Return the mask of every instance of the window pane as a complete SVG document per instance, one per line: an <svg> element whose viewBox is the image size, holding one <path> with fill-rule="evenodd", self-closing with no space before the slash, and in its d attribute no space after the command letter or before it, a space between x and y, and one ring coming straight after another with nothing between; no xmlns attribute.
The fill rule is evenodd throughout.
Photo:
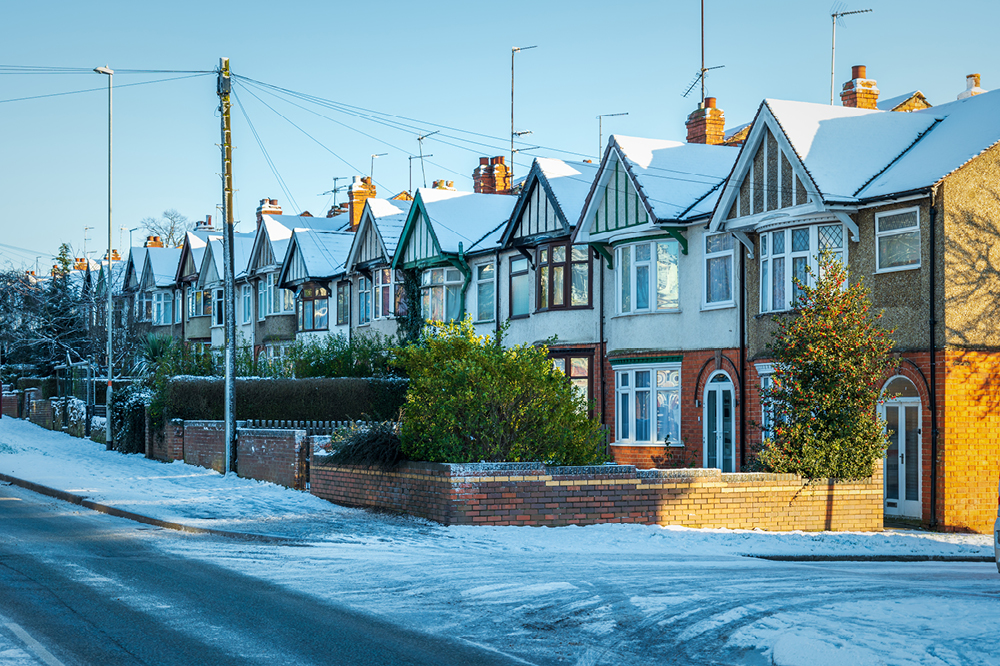
<svg viewBox="0 0 1000 666"><path fill-rule="evenodd" d="M552 263L564 263L566 260L566 246L556 246L552 248Z"/></svg>
<svg viewBox="0 0 1000 666"><path fill-rule="evenodd" d="M511 272L515 273L527 270L528 266L527 259L523 258L515 259L511 262Z"/></svg>
<svg viewBox="0 0 1000 666"><path fill-rule="evenodd" d="M589 380L586 378L575 378L571 379L571 383L578 394L585 399L589 398Z"/></svg>
<svg viewBox="0 0 1000 666"><path fill-rule="evenodd" d="M802 294L802 290L799 284L807 284L808 274L807 275L808 258L804 257L797 257L792 259L793 276L799 283L793 282L792 291L793 305L797 303L799 298Z"/></svg>
<svg viewBox="0 0 1000 666"><path fill-rule="evenodd" d="M899 500L899 450L900 446L899 419L899 407L886 405L885 409L886 425L886 431L889 443L886 453L885 478L885 499Z"/></svg>
<svg viewBox="0 0 1000 666"><path fill-rule="evenodd" d="M477 320L482 321L489 321L494 319L494 286L493 282L482 282L477 285Z"/></svg>
<svg viewBox="0 0 1000 666"><path fill-rule="evenodd" d="M783 258L777 257L772 260L772 270L773 274L772 279L773 310L781 310L785 308L785 263Z"/></svg>
<svg viewBox="0 0 1000 666"><path fill-rule="evenodd" d="M586 306L589 302L589 291L588 284L589 264L585 263L581 264L572 264L571 271L571 306Z"/></svg>
<svg viewBox="0 0 1000 666"><path fill-rule="evenodd" d="M657 441L662 442L666 441L674 443L680 443L679 428L680 405L677 391L662 391L657 391Z"/></svg>
<svg viewBox="0 0 1000 666"><path fill-rule="evenodd" d="M321 299L313 302L314 306L314 328L318 330L326 330L328 327L328 299Z"/></svg>
<svg viewBox="0 0 1000 666"><path fill-rule="evenodd" d="M566 374L566 365L567 359L563 358L552 358L553 367L557 369L564 374Z"/></svg>
<svg viewBox="0 0 1000 666"><path fill-rule="evenodd" d="M520 316L527 315L529 311L529 281L527 273L511 277L511 316Z"/></svg>
<svg viewBox="0 0 1000 666"><path fill-rule="evenodd" d="M630 264L631 254L631 248L626 247L621 249L620 255L621 259L619 266L620 286L621 286L620 297L621 312L626 313L631 311L631 268Z"/></svg>
<svg viewBox="0 0 1000 666"><path fill-rule="evenodd" d="M732 250L733 246L733 238L731 234L719 234L706 237L706 252L711 253Z"/></svg>
<svg viewBox="0 0 1000 666"><path fill-rule="evenodd" d="M298 305L298 330L305 330L304 321L304 316L303 311L305 302L300 301Z"/></svg>
<svg viewBox="0 0 1000 666"><path fill-rule="evenodd" d="M540 257L539 261L543 264L548 264L548 249L544 248L540 250Z"/></svg>
<svg viewBox="0 0 1000 666"><path fill-rule="evenodd" d="M657 309L677 309L679 305L678 264L678 244L674 242L662 242L657 244Z"/></svg>
<svg viewBox="0 0 1000 666"><path fill-rule="evenodd" d="M391 304L391 285L387 285L381 288L381 316L386 317L392 315Z"/></svg>
<svg viewBox="0 0 1000 666"><path fill-rule="evenodd" d="M760 239L760 250L761 256L767 256L768 250L768 244L767 242L768 236L765 232L765 234L761 234Z"/></svg>
<svg viewBox="0 0 1000 666"><path fill-rule="evenodd" d="M572 358L570 361L570 376L575 378L588 377L589 375L589 359L585 358Z"/></svg>
<svg viewBox="0 0 1000 666"><path fill-rule="evenodd" d="M314 307L314 301L310 300L303 303L304 323L305 330L312 330L314 326L313 316L314 312L313 305Z"/></svg>
<svg viewBox="0 0 1000 666"><path fill-rule="evenodd" d="M477 266L478 280L492 280L494 276L494 265L491 263L488 264Z"/></svg>
<svg viewBox="0 0 1000 666"><path fill-rule="evenodd" d="M635 247L635 256L636 262L649 261L651 256L649 244L641 244L636 246Z"/></svg>
<svg viewBox="0 0 1000 666"><path fill-rule="evenodd" d="M719 468L718 459L718 426L717 393L715 390L709 390L706 396L707 400L706 417L707 422L706 427L706 468Z"/></svg>
<svg viewBox="0 0 1000 666"><path fill-rule="evenodd" d="M784 231L780 231L772 233L773 249L773 254L779 255L784 253L784 238Z"/></svg>
<svg viewBox="0 0 1000 666"><path fill-rule="evenodd" d="M395 287L394 302L394 313L399 317L405 317L407 313L407 307L406 292L403 284L397 283Z"/></svg>
<svg viewBox="0 0 1000 666"><path fill-rule="evenodd" d="M805 252L809 251L809 241L810 231L808 228L792 229L792 252Z"/></svg>
<svg viewBox="0 0 1000 666"><path fill-rule="evenodd" d="M650 270L648 265L637 265L635 270L636 276L636 310L643 310L649 308L649 284Z"/></svg>
<svg viewBox="0 0 1000 666"><path fill-rule="evenodd" d="M446 280L448 282L458 282L462 281L462 277L460 271L453 269L447 269Z"/></svg>
<svg viewBox="0 0 1000 666"><path fill-rule="evenodd" d="M539 308L547 308L549 304L549 266L541 266L539 269L540 290L539 299Z"/></svg>
<svg viewBox="0 0 1000 666"><path fill-rule="evenodd" d="M838 224L838 225L819 226L818 231L818 238L819 250L834 249L841 249L843 245L843 226Z"/></svg>
<svg viewBox="0 0 1000 666"><path fill-rule="evenodd" d="M879 269L903 266L917 265L920 261L920 240L918 231L900 233L879 238Z"/></svg>
<svg viewBox="0 0 1000 666"><path fill-rule="evenodd" d="M679 387L679 370L669 370L663 369L656 372L657 387Z"/></svg>
<svg viewBox="0 0 1000 666"><path fill-rule="evenodd" d="M446 321L453 321L459 319L460 308L461 304L461 288L458 286L450 285L445 287L446 307Z"/></svg>
<svg viewBox="0 0 1000 666"><path fill-rule="evenodd" d="M707 299L709 303L718 303L732 300L731 277L731 255L709 259L707 263Z"/></svg>
<svg viewBox="0 0 1000 666"><path fill-rule="evenodd" d="M761 263L761 305L760 309L762 313L770 310L769 293L769 288L768 261L764 259Z"/></svg>
<svg viewBox="0 0 1000 666"><path fill-rule="evenodd" d="M619 439L626 440L630 438L629 425L630 418L629 403L629 393L620 393L619 426Z"/></svg>
<svg viewBox="0 0 1000 666"><path fill-rule="evenodd" d="M879 216L878 221L878 232L885 232L914 227L914 229L917 225L917 211L913 210L907 212L896 214Z"/></svg>
<svg viewBox="0 0 1000 666"><path fill-rule="evenodd" d="M552 298L553 306L561 306L565 304L565 281L564 277L565 271L565 266L558 265L552 267Z"/></svg>
<svg viewBox="0 0 1000 666"><path fill-rule="evenodd" d="M588 261L589 257L589 248L584 245L576 245L571 247L571 260L575 262L580 261Z"/></svg>
<svg viewBox="0 0 1000 666"><path fill-rule="evenodd" d="M636 430L635 437L636 441L649 441L651 432L650 429L650 412L649 408L650 390L635 391L635 422Z"/></svg>
<svg viewBox="0 0 1000 666"><path fill-rule="evenodd" d="M646 388L650 387L650 371L636 371L635 376L635 386L638 388Z"/></svg>

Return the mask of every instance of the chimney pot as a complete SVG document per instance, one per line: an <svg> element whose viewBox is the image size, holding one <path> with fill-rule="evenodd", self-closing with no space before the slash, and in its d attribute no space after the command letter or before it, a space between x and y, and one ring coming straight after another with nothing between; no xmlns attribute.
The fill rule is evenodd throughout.
<svg viewBox="0 0 1000 666"><path fill-rule="evenodd" d="M687 142L714 145L722 144L725 139L725 118L723 110L717 108L716 97L706 97L704 102L700 102L698 108L689 115L685 123L687 130Z"/></svg>
<svg viewBox="0 0 1000 666"><path fill-rule="evenodd" d="M705 100L705 107L708 108L716 108L716 98L714 97L706 97Z"/></svg>
<svg viewBox="0 0 1000 666"><path fill-rule="evenodd" d="M480 156L479 161L480 166L487 166L492 162L491 158L485 157L481 157Z"/></svg>
<svg viewBox="0 0 1000 666"><path fill-rule="evenodd" d="M272 206L277 206L278 204L278 200L276 199L270 199L269 202Z"/></svg>
<svg viewBox="0 0 1000 666"><path fill-rule="evenodd" d="M852 67L852 79L866 79L866 65L856 65Z"/></svg>
<svg viewBox="0 0 1000 666"><path fill-rule="evenodd" d="M866 65L854 65L852 69L852 79L843 85L840 95L843 107L847 107L876 110L879 93L875 80L867 78Z"/></svg>

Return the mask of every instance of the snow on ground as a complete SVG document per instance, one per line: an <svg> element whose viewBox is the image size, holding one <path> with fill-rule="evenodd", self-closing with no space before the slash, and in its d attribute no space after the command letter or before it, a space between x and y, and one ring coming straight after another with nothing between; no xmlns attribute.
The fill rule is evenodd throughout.
<svg viewBox="0 0 1000 666"><path fill-rule="evenodd" d="M534 664L645 664L670 663L777 664L1000 664L1000 581L993 563L774 562L740 555L992 555L990 536L893 531L882 533L783 533L625 525L551 528L443 526L419 519L340 507L303 493L177 463L167 464L105 451L102 446L6 417L0 420L0 469L2 473L76 493L119 508L191 525L295 537L294 544L252 543L139 528L135 536L178 556L197 558L340 605L375 614L419 631L456 637Z"/></svg>

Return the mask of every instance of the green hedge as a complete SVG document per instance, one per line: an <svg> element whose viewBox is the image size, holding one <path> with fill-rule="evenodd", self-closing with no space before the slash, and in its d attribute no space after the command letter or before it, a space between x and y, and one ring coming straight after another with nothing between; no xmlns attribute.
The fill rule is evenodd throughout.
<svg viewBox="0 0 1000 666"><path fill-rule="evenodd" d="M407 381L394 378L310 378L306 379L237 379L235 389L236 419L289 420L348 420L352 419L393 420L398 418L399 410L406 400ZM224 416L224 381L220 378L175 377L166 384L162 414L167 419L178 418L188 420L222 420Z"/></svg>
<svg viewBox="0 0 1000 666"><path fill-rule="evenodd" d="M41 388L42 396L42 400L57 396L57 379L52 375L51 377L22 377L17 380L16 386L18 390L23 390L29 388Z"/></svg>

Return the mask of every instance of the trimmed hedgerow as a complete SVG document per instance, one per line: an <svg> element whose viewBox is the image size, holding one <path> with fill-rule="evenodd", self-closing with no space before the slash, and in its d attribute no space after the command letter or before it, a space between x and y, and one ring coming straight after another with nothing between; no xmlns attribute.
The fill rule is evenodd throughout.
<svg viewBox="0 0 1000 666"><path fill-rule="evenodd" d="M143 453L145 449L145 413L152 397L150 390L139 384L133 384L113 392L112 400L112 422L113 442L115 450L122 453Z"/></svg>
<svg viewBox="0 0 1000 666"><path fill-rule="evenodd" d="M236 419L287 420L344 420L365 419L384 420L396 418L406 398L407 381L396 378L337 378L269 379L237 379L235 389ZM224 381L220 378L180 376L169 379L163 390L163 414L166 420L177 418L188 420L220 420L224 418Z"/></svg>

